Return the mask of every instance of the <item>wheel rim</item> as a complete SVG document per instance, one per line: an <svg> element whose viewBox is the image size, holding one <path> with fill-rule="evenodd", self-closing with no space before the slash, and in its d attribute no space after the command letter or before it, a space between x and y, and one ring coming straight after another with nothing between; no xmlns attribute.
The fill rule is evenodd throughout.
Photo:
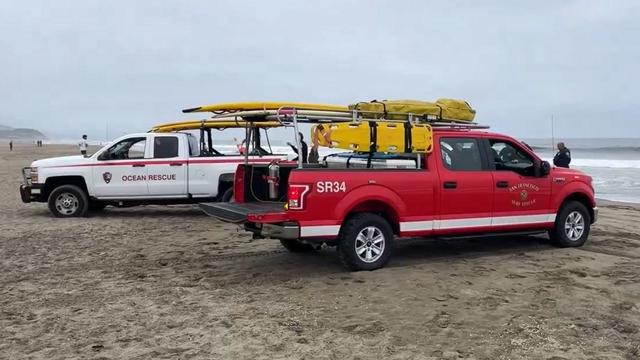
<svg viewBox="0 0 640 360"><path fill-rule="evenodd" d="M75 213L79 207L79 203L78 199L74 194L70 193L62 193L56 198L55 202L55 206L58 212L64 215L71 215Z"/></svg>
<svg viewBox="0 0 640 360"><path fill-rule="evenodd" d="M355 246L355 251L359 259L367 263L372 263L379 259L383 254L385 247L385 239L384 235L380 229L372 225L361 230L356 237Z"/></svg>
<svg viewBox="0 0 640 360"><path fill-rule="evenodd" d="M572 241L575 241L581 238L585 230L585 221L584 217L581 213L577 211L572 211L567 217L565 221L565 233L568 239Z"/></svg>

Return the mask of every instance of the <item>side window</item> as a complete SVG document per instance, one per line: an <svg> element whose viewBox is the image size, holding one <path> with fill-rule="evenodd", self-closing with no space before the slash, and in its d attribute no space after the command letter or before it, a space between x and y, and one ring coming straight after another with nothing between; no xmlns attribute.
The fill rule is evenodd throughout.
<svg viewBox="0 0 640 360"><path fill-rule="evenodd" d="M450 170L457 171L478 171L482 170L482 163L480 151L477 139L469 138L441 138L440 143L441 156L445 167Z"/></svg>
<svg viewBox="0 0 640 360"><path fill-rule="evenodd" d="M187 139L188 139L189 148L189 152L191 157L196 157L200 156L200 149L199 145L198 140L195 136L191 135L188 135Z"/></svg>
<svg viewBox="0 0 640 360"><path fill-rule="evenodd" d="M98 160L115 160L138 159L144 159L146 142L146 137L136 137L122 140L111 146L99 156Z"/></svg>
<svg viewBox="0 0 640 360"><path fill-rule="evenodd" d="M491 145L489 157L493 159L493 161L496 171L513 171L525 176L534 176L534 159L518 146L514 145L513 143L501 140L495 140L493 139L489 141Z"/></svg>
<svg viewBox="0 0 640 360"><path fill-rule="evenodd" d="M178 138L175 136L156 136L154 139L154 158L170 158L177 157L179 148L178 145Z"/></svg>

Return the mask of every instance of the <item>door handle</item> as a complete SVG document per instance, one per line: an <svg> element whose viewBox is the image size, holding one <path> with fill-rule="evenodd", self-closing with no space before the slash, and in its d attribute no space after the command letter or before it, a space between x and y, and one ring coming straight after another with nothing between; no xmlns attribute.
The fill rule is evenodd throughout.
<svg viewBox="0 0 640 360"><path fill-rule="evenodd" d="M170 166L181 166L184 164L180 163L170 163Z"/></svg>
<svg viewBox="0 0 640 360"><path fill-rule="evenodd" d="M443 187L446 189L453 189L457 188L457 182L453 181L446 181L443 183Z"/></svg>
<svg viewBox="0 0 640 360"><path fill-rule="evenodd" d="M507 188L508 186L508 182L506 181L499 181L496 183L496 187L501 188Z"/></svg>
<svg viewBox="0 0 640 360"><path fill-rule="evenodd" d="M144 167L147 165L143 164L133 164L132 167Z"/></svg>

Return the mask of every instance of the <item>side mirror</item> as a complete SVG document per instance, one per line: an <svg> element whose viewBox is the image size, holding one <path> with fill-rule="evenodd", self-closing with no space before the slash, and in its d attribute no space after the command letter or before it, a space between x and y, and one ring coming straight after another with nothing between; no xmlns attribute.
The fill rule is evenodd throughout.
<svg viewBox="0 0 640 360"><path fill-rule="evenodd" d="M551 168L550 163L546 161L542 161L540 164L540 170L539 172L540 176L545 176L549 175Z"/></svg>

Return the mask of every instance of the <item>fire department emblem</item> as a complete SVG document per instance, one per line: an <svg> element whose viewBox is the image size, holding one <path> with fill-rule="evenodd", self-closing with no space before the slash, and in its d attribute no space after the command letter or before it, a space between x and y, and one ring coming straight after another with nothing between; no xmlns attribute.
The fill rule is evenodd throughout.
<svg viewBox="0 0 640 360"><path fill-rule="evenodd" d="M520 200L522 201L526 201L528 197L528 193L527 190L521 190L520 193Z"/></svg>
<svg viewBox="0 0 640 360"><path fill-rule="evenodd" d="M103 174L103 179L105 182L105 183L109 184L112 178L112 174L110 172L106 172L104 173Z"/></svg>

